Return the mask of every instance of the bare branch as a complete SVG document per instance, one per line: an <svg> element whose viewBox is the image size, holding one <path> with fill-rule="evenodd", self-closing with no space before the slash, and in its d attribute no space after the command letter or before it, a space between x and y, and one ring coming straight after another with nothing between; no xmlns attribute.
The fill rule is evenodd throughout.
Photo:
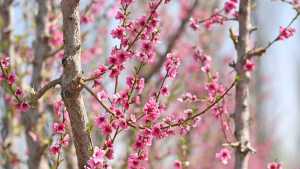
<svg viewBox="0 0 300 169"><path fill-rule="evenodd" d="M61 82L61 78L57 78L59 79L56 79L52 81L51 81L44 86L35 93L33 95L30 99L30 103L34 103L38 101L38 99L39 99L50 89L55 87L55 86L60 84Z"/></svg>

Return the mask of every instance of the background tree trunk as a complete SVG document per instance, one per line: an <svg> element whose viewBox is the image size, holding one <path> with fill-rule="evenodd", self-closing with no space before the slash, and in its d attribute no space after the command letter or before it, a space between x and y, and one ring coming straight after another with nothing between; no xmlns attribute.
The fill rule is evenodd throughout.
<svg viewBox="0 0 300 169"><path fill-rule="evenodd" d="M0 43L1 49L1 53L9 57L12 57L13 53L13 49L11 33L12 32L11 27L11 21L12 17L11 17L13 0L3 0L0 5L0 19L2 23L0 32L1 34L1 39ZM12 143L13 139L10 139L10 135L12 126L11 121L11 112L9 111L9 107L5 106L7 105L6 102L3 106L4 111L3 112L3 116L1 119L1 140L3 144L5 146ZM11 169L12 167L10 160L12 160L10 158L11 154L10 147L8 147L6 154L4 158L6 159L3 167L6 169ZM1 96L3 93L3 99L6 92L2 93L1 92ZM5 99L2 100L5 102Z"/></svg>
<svg viewBox="0 0 300 169"><path fill-rule="evenodd" d="M250 122L249 99L249 78L246 74L246 72L243 67L246 57L247 51L249 50L250 40L251 18L251 0L240 0L239 15L238 19L239 23L239 31L238 42L236 46L238 58L237 62L236 67L237 76L241 79L236 84L235 109L234 119L235 127L235 134L236 138L240 145L236 147L235 156L235 169L248 169L249 152L250 136Z"/></svg>
<svg viewBox="0 0 300 169"><path fill-rule="evenodd" d="M42 80L42 71L43 63L49 53L51 49L49 45L47 40L49 35L48 28L48 21L50 5L49 0L36 0L38 7L38 13L35 18L36 26L36 39L33 43L34 53L33 70L31 78L31 85L34 90L37 91L40 89ZM37 126L40 114L39 111L39 104L33 107L27 112L23 116L23 123L25 127L25 133L28 152L28 165L29 169L36 169L40 168L40 162L45 148L40 141L41 140L36 140L32 138L31 133L35 133L38 134Z"/></svg>

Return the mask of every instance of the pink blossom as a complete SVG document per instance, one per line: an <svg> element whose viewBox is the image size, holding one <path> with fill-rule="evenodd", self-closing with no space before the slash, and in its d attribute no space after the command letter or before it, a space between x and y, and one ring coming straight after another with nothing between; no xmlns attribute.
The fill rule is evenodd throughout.
<svg viewBox="0 0 300 169"><path fill-rule="evenodd" d="M55 134L63 134L65 131L65 124L64 123L60 123L54 122L52 127Z"/></svg>
<svg viewBox="0 0 300 169"><path fill-rule="evenodd" d="M94 74L96 75L94 76L100 76L104 74L108 69L105 65L100 65L97 70Z"/></svg>
<svg viewBox="0 0 300 169"><path fill-rule="evenodd" d="M182 165L181 161L177 160L175 160L174 163L174 169L182 169Z"/></svg>
<svg viewBox="0 0 300 169"><path fill-rule="evenodd" d="M104 157L105 153L104 150L101 149L97 147L94 148L94 152L92 156L92 158L91 156L87 163L87 167L86 165L85 168L90 169L101 169L103 167L104 163Z"/></svg>
<svg viewBox="0 0 300 169"><path fill-rule="evenodd" d="M210 56L205 54L201 49L197 48L194 51L193 56L194 60L199 63L201 64L201 71L205 72L206 73L210 72L211 66L211 60L212 60Z"/></svg>
<svg viewBox="0 0 300 169"><path fill-rule="evenodd" d="M181 102L190 101L192 102L197 100L197 96L190 93L190 92L186 92L188 93L185 93L182 97L177 99L177 101Z"/></svg>
<svg viewBox="0 0 300 169"><path fill-rule="evenodd" d="M118 59L118 63L120 64L124 63L127 59L131 58L132 55L130 55L132 54L126 51L121 50L123 51L118 51L116 54L116 58Z"/></svg>
<svg viewBox="0 0 300 169"><path fill-rule="evenodd" d="M9 85L11 85L15 83L16 79L16 75L13 73L12 73L8 75L7 80Z"/></svg>
<svg viewBox="0 0 300 169"><path fill-rule="evenodd" d="M0 84L4 79L5 81L5 79L4 75L0 73Z"/></svg>
<svg viewBox="0 0 300 169"><path fill-rule="evenodd" d="M108 148L108 150L107 150L105 155L108 159L112 160L114 156L113 157L114 153L114 150L112 148Z"/></svg>
<svg viewBox="0 0 300 169"><path fill-rule="evenodd" d="M128 158L128 168L130 169L134 169L138 168L141 163L141 161L138 156L137 154L130 154Z"/></svg>
<svg viewBox="0 0 300 169"><path fill-rule="evenodd" d="M114 78L118 77L121 72L124 68L124 66L123 65L119 65L116 67L112 68L109 76L110 78Z"/></svg>
<svg viewBox="0 0 300 169"><path fill-rule="evenodd" d="M60 100L61 101L56 101L54 104L54 111L59 118L62 114L63 113L62 110L64 103Z"/></svg>
<svg viewBox="0 0 300 169"><path fill-rule="evenodd" d="M60 153L61 147L60 145L56 144L54 146L53 144L50 148L50 150L49 150L52 155L56 155Z"/></svg>
<svg viewBox="0 0 300 169"><path fill-rule="evenodd" d="M15 92L15 95L19 97L21 97L23 95L23 91L19 88L17 88Z"/></svg>
<svg viewBox="0 0 300 169"><path fill-rule="evenodd" d="M137 83L136 88L137 89L139 94L141 94L144 88L145 82L144 78L140 78Z"/></svg>
<svg viewBox="0 0 300 169"><path fill-rule="evenodd" d="M126 83L128 87L128 88L132 88L135 82L135 78L132 76L128 76L126 79Z"/></svg>
<svg viewBox="0 0 300 169"><path fill-rule="evenodd" d="M153 121L157 119L159 115L159 106L156 101L155 98L151 97L147 102L144 107L144 111L146 115L145 117L146 121Z"/></svg>
<svg viewBox="0 0 300 169"><path fill-rule="evenodd" d="M98 128L101 128L106 122L107 124L107 120L106 117L102 116L97 116L95 119L95 123Z"/></svg>
<svg viewBox="0 0 300 169"><path fill-rule="evenodd" d="M161 94L164 96L168 96L169 95L169 91L167 86L163 86L161 90Z"/></svg>
<svg viewBox="0 0 300 169"><path fill-rule="evenodd" d="M84 15L85 16L81 16L80 21L81 24L88 24L92 22L93 20L90 16Z"/></svg>
<svg viewBox="0 0 300 169"><path fill-rule="evenodd" d="M118 122L118 126L123 129L129 128L128 127L128 125L126 120L124 119L119 119Z"/></svg>
<svg viewBox="0 0 300 169"><path fill-rule="evenodd" d="M148 54L152 54L150 53L154 51L153 50L154 46L153 46L152 42L148 41L144 41L142 44L141 49L144 53L148 55Z"/></svg>
<svg viewBox="0 0 300 169"><path fill-rule="evenodd" d="M278 40L284 40L289 38L293 36L296 31L296 29L294 28L288 28L280 27L280 33L278 38L280 39Z"/></svg>
<svg viewBox="0 0 300 169"><path fill-rule="evenodd" d="M214 80L210 82L211 83L206 84L205 89L209 92L207 93L211 96L215 96L217 92L219 89L219 84Z"/></svg>
<svg viewBox="0 0 300 169"><path fill-rule="evenodd" d="M161 126L159 125L155 125L152 129L152 135L157 138L161 138L165 135L163 135L163 131L161 130Z"/></svg>
<svg viewBox="0 0 300 169"><path fill-rule="evenodd" d="M125 33L125 29L122 27L118 27L110 32L112 33L111 34L113 38L122 39L124 38L126 34Z"/></svg>
<svg viewBox="0 0 300 169"><path fill-rule="evenodd" d="M9 61L10 61L9 57L5 56L3 56L3 59L2 57L0 63L3 68L6 69L9 67L10 63Z"/></svg>
<svg viewBox="0 0 300 169"><path fill-rule="evenodd" d="M195 31L199 29L199 25L197 21L197 19L196 21L193 17L191 18L190 19L190 27Z"/></svg>
<svg viewBox="0 0 300 169"><path fill-rule="evenodd" d="M224 9L226 13L228 13L232 12L235 8L236 10L237 4L237 0L228 0L225 2Z"/></svg>
<svg viewBox="0 0 300 169"><path fill-rule="evenodd" d="M69 134L66 134L61 141L61 142L59 143L65 147L67 147L70 143L70 138Z"/></svg>
<svg viewBox="0 0 300 169"><path fill-rule="evenodd" d="M63 35L61 31L59 30L58 26L54 25L52 25L49 27L49 31L51 35L50 41L49 41L51 45L56 46L54 47L58 47L62 45L63 43Z"/></svg>
<svg viewBox="0 0 300 169"><path fill-rule="evenodd" d="M103 101L107 99L108 99L108 94L103 90L97 93L97 95L98 99L102 101Z"/></svg>
<svg viewBox="0 0 300 169"><path fill-rule="evenodd" d="M134 0L121 0L121 5L126 6L127 4L127 6L131 4L133 1Z"/></svg>
<svg viewBox="0 0 300 169"><path fill-rule="evenodd" d="M126 19L124 18L126 17L121 11L117 11L115 18L115 19L120 20Z"/></svg>
<svg viewBox="0 0 300 169"><path fill-rule="evenodd" d="M108 135L112 133L112 126L108 123L107 123L103 125L102 130L103 135Z"/></svg>
<svg viewBox="0 0 300 169"><path fill-rule="evenodd" d="M229 150L227 148L223 148L217 153L216 154L216 158L220 160L224 165L228 164L228 162L231 158L231 154Z"/></svg>
<svg viewBox="0 0 300 169"><path fill-rule="evenodd" d="M206 28L207 29L211 29L212 25L215 24L219 24L223 25L224 21L225 21L225 17L219 14L220 13L216 13L212 15L209 19L204 22L204 24Z"/></svg>
<svg viewBox="0 0 300 169"><path fill-rule="evenodd" d="M30 107L28 103L24 102L19 103L17 105L17 109L21 112L27 112L28 111Z"/></svg>
<svg viewBox="0 0 300 169"><path fill-rule="evenodd" d="M267 167L269 169L283 169L282 164L277 162L272 162L268 164Z"/></svg>
<svg viewBox="0 0 300 169"><path fill-rule="evenodd" d="M249 59L247 59L244 65L244 70L248 72L252 72L255 68L255 63L253 63L253 61Z"/></svg>
<svg viewBox="0 0 300 169"><path fill-rule="evenodd" d="M136 56L141 62L145 63L149 63L149 64L154 62L154 57L155 57L153 52L148 54L147 54L143 52L140 52L136 54Z"/></svg>
<svg viewBox="0 0 300 169"><path fill-rule="evenodd" d="M165 68L168 74L166 75L170 78L175 78L175 77L177 74L177 70L179 66L180 62L180 58L174 54L170 53L167 55L167 59L165 63Z"/></svg>

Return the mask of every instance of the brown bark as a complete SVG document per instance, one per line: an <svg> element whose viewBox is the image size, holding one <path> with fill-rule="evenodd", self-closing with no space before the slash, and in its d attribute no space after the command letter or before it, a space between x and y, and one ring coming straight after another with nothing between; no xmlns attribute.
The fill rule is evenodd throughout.
<svg viewBox="0 0 300 169"><path fill-rule="evenodd" d="M80 54L81 50L80 29L79 2L79 0L62 0L63 25L64 45L64 58L62 62L63 66L63 72L61 86L62 84L62 90L61 94L66 108L69 113L72 131L73 138L75 146L79 169L83 169L89 157L88 149L90 144L89 139L89 135L86 124L87 123L86 112L85 108L81 94L82 87L80 84L82 70L81 69L81 63Z"/></svg>
<svg viewBox="0 0 300 169"><path fill-rule="evenodd" d="M33 43L34 52L33 69L31 83L32 88L36 91L40 90L42 80L42 76L41 72L42 72L43 63L51 49L47 41L47 37L49 36L48 29L48 22L49 4L49 0L37 0L38 8L38 13L35 19L36 25L36 39ZM27 161L29 169L36 169L40 168L40 163L45 147L39 140L34 140L29 133L33 132L38 134L37 127L40 114L39 110L39 106L37 103L34 107L33 105L30 110L23 115L23 123L25 127L25 132L27 147L29 151L28 157L28 161Z"/></svg>
<svg viewBox="0 0 300 169"><path fill-rule="evenodd" d="M0 4L0 14L2 19L3 25L2 29L1 30L1 41L3 48L2 53L3 53L8 56L10 56L11 52L10 54L12 48L11 43L11 5L13 1L14 0L3 0L2 4Z"/></svg>
<svg viewBox="0 0 300 169"><path fill-rule="evenodd" d="M239 31L238 42L236 46L238 58L236 66L237 77L238 76L240 80L238 80L236 85L235 106L234 120L235 126L235 136L240 145L236 147L235 156L235 169L248 169L248 163L250 150L250 114L248 100L249 102L249 77L247 76L243 66L245 62L247 52L249 49L250 41L251 19L251 0L241 0L239 10L239 19L238 17L239 25Z"/></svg>

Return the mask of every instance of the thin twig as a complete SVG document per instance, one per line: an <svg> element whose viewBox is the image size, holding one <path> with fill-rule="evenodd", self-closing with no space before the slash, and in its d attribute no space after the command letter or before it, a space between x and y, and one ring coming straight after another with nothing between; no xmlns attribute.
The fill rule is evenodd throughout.
<svg viewBox="0 0 300 169"><path fill-rule="evenodd" d="M32 96L31 101L32 102L34 102L41 98L48 90L55 87L55 86L60 84L61 82L61 78L59 78L54 80L53 80L48 83L40 89Z"/></svg>
<svg viewBox="0 0 300 169"><path fill-rule="evenodd" d="M223 99L230 91L235 85L238 80L236 79L235 79L230 86L221 96L217 97L217 99L203 110L200 112L188 118L183 121L177 123L171 124L167 126L162 128L163 129L165 129L173 127L179 126L202 115L206 113L207 112Z"/></svg>

